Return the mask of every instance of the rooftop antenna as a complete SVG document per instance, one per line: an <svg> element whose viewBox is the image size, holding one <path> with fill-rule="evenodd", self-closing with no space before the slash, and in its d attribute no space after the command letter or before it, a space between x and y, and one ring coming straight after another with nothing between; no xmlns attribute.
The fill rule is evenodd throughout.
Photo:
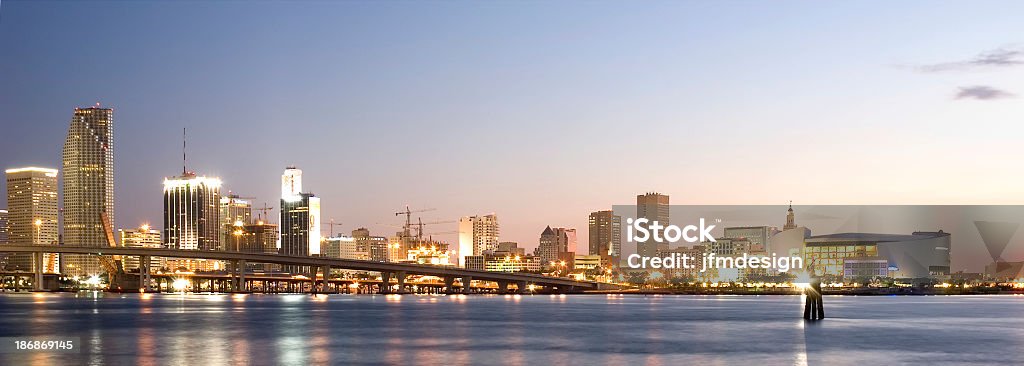
<svg viewBox="0 0 1024 366"><path fill-rule="evenodd" d="M184 126L183 129L183 176L187 176L187 170L186 165L187 161L186 154L186 130Z"/></svg>

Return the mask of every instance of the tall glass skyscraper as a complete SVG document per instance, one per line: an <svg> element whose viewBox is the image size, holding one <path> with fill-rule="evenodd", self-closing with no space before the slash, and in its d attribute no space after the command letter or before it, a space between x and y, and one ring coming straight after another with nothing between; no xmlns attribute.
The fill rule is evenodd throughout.
<svg viewBox="0 0 1024 366"><path fill-rule="evenodd" d="M164 210L164 234L165 246L173 249L196 250L221 250L220 193L221 181L216 178L198 177L192 173L188 172L180 177L165 179L163 184Z"/></svg>
<svg viewBox="0 0 1024 366"><path fill-rule="evenodd" d="M109 245L104 232L103 215L113 226L114 216L113 108L102 108L98 107L75 108L62 153L63 167L63 244L69 246L103 247ZM102 271L99 260L95 256L67 254L63 256L64 274L71 276L97 275Z"/></svg>
<svg viewBox="0 0 1024 366"><path fill-rule="evenodd" d="M286 255L309 256L317 256L321 255L320 246L320 199L312 194L302 192L301 176L302 171L294 167L288 167L282 176L282 187L280 233L280 254ZM304 274L310 271L309 266L284 266L283 270L287 272Z"/></svg>

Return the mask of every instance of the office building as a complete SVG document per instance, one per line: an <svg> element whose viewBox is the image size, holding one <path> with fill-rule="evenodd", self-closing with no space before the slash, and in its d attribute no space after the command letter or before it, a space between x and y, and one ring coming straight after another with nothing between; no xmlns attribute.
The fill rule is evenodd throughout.
<svg viewBox="0 0 1024 366"><path fill-rule="evenodd" d="M221 242L226 249L231 250L232 237L237 230L236 227L240 227L252 223L252 202L241 198L235 194L229 194L220 198L219 207L219 214L221 229Z"/></svg>
<svg viewBox="0 0 1024 366"><path fill-rule="evenodd" d="M8 243L9 237L8 217L9 211L0 209L0 246L4 245ZM8 256L8 253L0 252L0 271L6 268Z"/></svg>
<svg viewBox="0 0 1024 366"><path fill-rule="evenodd" d="M615 215L614 211L608 210L592 212L589 216L588 225L589 242L588 247L590 255L599 255L607 257L606 261L617 263L620 256L621 242L621 216Z"/></svg>
<svg viewBox="0 0 1024 366"><path fill-rule="evenodd" d="M6 170L8 211L9 243L15 245L58 245L58 185L57 178L59 173L56 169L28 167ZM20 270L31 271L35 269L31 254L25 253L9 255L7 266L8 270ZM44 272L59 272L59 261L58 254L46 253L43 260Z"/></svg>
<svg viewBox="0 0 1024 366"><path fill-rule="evenodd" d="M96 107L75 108L62 151L63 177L63 245L72 246L102 247L109 246L106 231L113 230L112 226L115 221L114 204L114 162L113 109ZM102 270L99 260L96 256L77 254L66 254L62 256L65 276L81 276L98 275ZM104 219L111 225L105 228Z"/></svg>
<svg viewBox="0 0 1024 366"><path fill-rule="evenodd" d="M196 175L187 171L183 176L174 178L164 178L163 200L164 214L163 238L166 248L189 250L223 250L221 239L221 230L219 214L220 194L221 181L216 178L210 178Z"/></svg>
<svg viewBox="0 0 1024 366"><path fill-rule="evenodd" d="M636 215L636 219L646 218L650 224L656 221L663 226L668 226L670 223L670 203L669 196L654 192L650 192L637 196ZM642 243L637 243L637 253L644 257L654 257L658 249L658 243L652 240Z"/></svg>
<svg viewBox="0 0 1024 366"><path fill-rule="evenodd" d="M462 217L459 221L459 244L458 253L460 265L467 268L465 258L472 255L481 256L484 252L496 249L499 242L499 226L497 216L493 214L481 216L470 216Z"/></svg>
<svg viewBox="0 0 1024 366"><path fill-rule="evenodd" d="M302 192L302 171L295 167L287 167L282 176L282 190L280 218L280 254L296 256L317 256L321 255L320 214L320 199L311 193ZM291 273L308 273L310 269L306 266L285 266L284 271Z"/></svg>
<svg viewBox="0 0 1024 366"><path fill-rule="evenodd" d="M119 234L122 247L131 248L163 248L163 243L160 230L152 229L148 224L144 224L139 227L132 229L120 229ZM129 271L140 268L140 260L138 256L123 256L123 266L125 271ZM155 271L164 268L166 264L164 257L150 257L150 270Z"/></svg>

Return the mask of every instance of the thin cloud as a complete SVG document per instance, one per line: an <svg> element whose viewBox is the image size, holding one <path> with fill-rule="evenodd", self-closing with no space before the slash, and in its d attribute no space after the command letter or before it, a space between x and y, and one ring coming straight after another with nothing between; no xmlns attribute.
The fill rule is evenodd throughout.
<svg viewBox="0 0 1024 366"><path fill-rule="evenodd" d="M1012 67L1024 65L1024 47L1018 46L1000 48L984 52L969 60L925 65L920 65L915 67L918 71L925 72L960 71L981 68L999 68Z"/></svg>
<svg viewBox="0 0 1024 366"><path fill-rule="evenodd" d="M958 92L954 98L958 100L963 99L990 100L1009 98L1015 97L1015 95L1006 91L987 86L971 86L967 87L960 87Z"/></svg>

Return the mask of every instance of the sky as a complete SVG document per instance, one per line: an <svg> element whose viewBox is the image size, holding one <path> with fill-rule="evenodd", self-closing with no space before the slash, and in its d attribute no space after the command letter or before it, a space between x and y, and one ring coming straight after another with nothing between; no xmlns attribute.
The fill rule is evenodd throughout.
<svg viewBox="0 0 1024 366"><path fill-rule="evenodd" d="M323 199L323 217L342 223L341 232L364 226L381 235L391 234L402 220L393 214L405 207L437 209L422 214L424 221L448 221L465 215L497 213L503 238L533 249L546 225L578 228L584 249L588 213L635 202L635 195L652 190L669 194L673 204L960 204L1022 204L1020 152L1024 117L1024 3L1011 1L804 2L688 1L541 1L137 2L4 1L0 6L0 167L60 166L60 152L73 109L98 104L115 109L116 226L160 225L162 179L181 173L181 128L188 129L188 168L202 175L221 177L225 189L277 207L281 172L290 164L304 169L304 187ZM456 230L456 223L428 228L428 232Z"/></svg>

